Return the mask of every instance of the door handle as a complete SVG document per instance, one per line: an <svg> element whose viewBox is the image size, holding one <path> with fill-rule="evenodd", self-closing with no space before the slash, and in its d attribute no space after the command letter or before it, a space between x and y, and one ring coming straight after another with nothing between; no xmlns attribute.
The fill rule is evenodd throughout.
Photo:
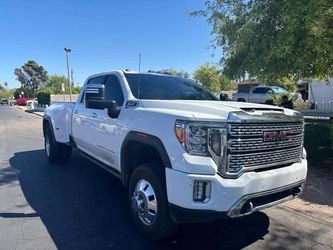
<svg viewBox="0 0 333 250"><path fill-rule="evenodd" d="M74 110L74 114L78 114L78 110Z"/></svg>
<svg viewBox="0 0 333 250"><path fill-rule="evenodd" d="M92 113L91 116L91 117L96 118L97 116L97 114L96 113Z"/></svg>

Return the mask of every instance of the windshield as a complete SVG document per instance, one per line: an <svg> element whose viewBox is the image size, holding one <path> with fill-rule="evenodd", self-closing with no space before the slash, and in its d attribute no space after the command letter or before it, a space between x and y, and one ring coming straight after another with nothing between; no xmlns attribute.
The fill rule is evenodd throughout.
<svg viewBox="0 0 333 250"><path fill-rule="evenodd" d="M275 86L273 88L272 86L272 91L273 89L274 93L281 94L288 94L288 91L281 87Z"/></svg>
<svg viewBox="0 0 333 250"><path fill-rule="evenodd" d="M164 75L142 74L124 73L127 80L133 95L139 99L147 99L170 100L218 100L215 96L206 89L199 84L192 80L184 78L172 76ZM138 89L139 78L140 80L140 84Z"/></svg>

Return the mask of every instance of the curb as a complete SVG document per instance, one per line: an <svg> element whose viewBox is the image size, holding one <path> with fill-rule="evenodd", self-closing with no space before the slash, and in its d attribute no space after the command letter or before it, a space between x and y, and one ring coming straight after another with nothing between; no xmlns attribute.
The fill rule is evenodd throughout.
<svg viewBox="0 0 333 250"><path fill-rule="evenodd" d="M17 108L25 112L36 115L42 117L44 116L44 111L42 115L41 113L43 112L39 111L35 112L28 109L27 107L23 106L16 106Z"/></svg>

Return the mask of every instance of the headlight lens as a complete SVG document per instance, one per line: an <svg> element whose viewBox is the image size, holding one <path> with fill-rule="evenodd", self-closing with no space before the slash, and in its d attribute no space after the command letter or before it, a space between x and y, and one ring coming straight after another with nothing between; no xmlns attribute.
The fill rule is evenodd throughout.
<svg viewBox="0 0 333 250"><path fill-rule="evenodd" d="M177 120L175 126L175 133L177 137L177 138L183 147L189 154L194 155L206 156L208 155L207 148L207 127L201 124L193 122L193 123L185 121Z"/></svg>
<svg viewBox="0 0 333 250"><path fill-rule="evenodd" d="M225 161L226 157L227 143L227 130L225 125L220 123L212 123L194 122L179 120L177 120L175 124L175 133L179 141L187 153L192 155L207 156L211 156L216 163L219 167L223 165Z"/></svg>

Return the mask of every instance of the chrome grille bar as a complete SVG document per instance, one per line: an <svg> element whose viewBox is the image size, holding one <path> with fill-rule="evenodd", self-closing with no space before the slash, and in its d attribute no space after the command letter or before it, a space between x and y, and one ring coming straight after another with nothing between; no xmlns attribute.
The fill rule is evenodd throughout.
<svg viewBox="0 0 333 250"><path fill-rule="evenodd" d="M261 150L263 151L270 150L274 150L293 147L298 146L302 144L303 137L302 134L298 134L294 135L289 135L289 140L281 141L264 142L262 137L260 138L255 138L239 139L241 138L233 139L229 139L228 142L228 146L229 152L233 153L248 152L253 152Z"/></svg>
<svg viewBox="0 0 333 250"><path fill-rule="evenodd" d="M291 132L291 134L299 134L303 132L303 124L299 122L294 122L292 123L266 123L262 124L258 123L258 124L237 123L229 124L229 135L232 137L255 137L262 136L264 130L265 131L272 131L289 129Z"/></svg>
<svg viewBox="0 0 333 250"><path fill-rule="evenodd" d="M233 122L228 124L228 144L227 163L225 168L219 168L219 171L222 176L229 178L236 178L244 172L259 169L274 167L299 162L301 158L303 141L303 123L300 119L300 121L263 122L256 123L238 122ZM288 131L288 135L287 138L268 141L264 141L264 132L268 131Z"/></svg>

